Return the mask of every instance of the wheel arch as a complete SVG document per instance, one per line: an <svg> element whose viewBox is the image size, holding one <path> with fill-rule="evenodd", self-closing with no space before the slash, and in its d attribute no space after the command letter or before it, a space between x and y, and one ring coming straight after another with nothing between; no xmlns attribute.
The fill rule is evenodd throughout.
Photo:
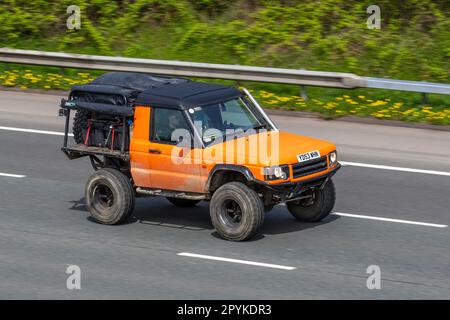
<svg viewBox="0 0 450 320"><path fill-rule="evenodd" d="M210 172L207 180L205 186L205 192L210 193L214 192L220 186L227 182L234 181L240 181L246 183L250 182L255 180L255 179L251 171L246 167L241 165L225 164L216 164Z"/></svg>

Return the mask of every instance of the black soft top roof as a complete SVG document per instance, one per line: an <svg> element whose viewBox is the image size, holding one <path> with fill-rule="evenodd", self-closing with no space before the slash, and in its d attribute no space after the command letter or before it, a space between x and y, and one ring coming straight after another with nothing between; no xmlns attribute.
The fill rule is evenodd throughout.
<svg viewBox="0 0 450 320"><path fill-rule="evenodd" d="M200 82L189 81L187 82L182 82L165 86L154 87L143 91L138 95L135 104L138 105L143 105L165 107L169 108L184 109L197 106L211 104L235 98L241 95L241 93L237 88L222 85Z"/></svg>
<svg viewBox="0 0 450 320"><path fill-rule="evenodd" d="M91 102L98 102L117 105L123 105L124 103L120 96L124 97L128 100L133 99L134 105L154 106L178 109L184 109L189 107L215 103L237 97L241 95L240 91L233 87L202 82L197 82L182 78L173 78L150 74L126 72L109 72L98 77L89 84L73 86L71 92L72 98L80 100L87 100ZM87 98L86 94L93 96Z"/></svg>
<svg viewBox="0 0 450 320"><path fill-rule="evenodd" d="M173 78L141 73L123 72L110 72L102 75L93 80L89 85L98 85L117 86L141 92L147 89L159 87L174 84L181 83L190 82L190 80L181 78Z"/></svg>

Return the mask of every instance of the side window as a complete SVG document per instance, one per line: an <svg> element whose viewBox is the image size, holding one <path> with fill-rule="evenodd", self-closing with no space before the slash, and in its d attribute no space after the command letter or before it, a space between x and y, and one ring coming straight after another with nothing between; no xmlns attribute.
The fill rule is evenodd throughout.
<svg viewBox="0 0 450 320"><path fill-rule="evenodd" d="M172 140L172 133L177 129L184 129L190 131L188 124L181 111L161 108L154 108L153 110L152 121L151 140L157 142L175 144L178 142Z"/></svg>

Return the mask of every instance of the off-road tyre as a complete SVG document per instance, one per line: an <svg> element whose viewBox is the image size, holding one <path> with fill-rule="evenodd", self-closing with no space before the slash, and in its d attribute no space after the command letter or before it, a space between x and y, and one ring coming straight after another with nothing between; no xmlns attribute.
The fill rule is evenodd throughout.
<svg viewBox="0 0 450 320"><path fill-rule="evenodd" d="M210 202L210 214L212 223L219 235L226 240L235 241L244 241L249 239L258 234L263 224L265 215L263 203L256 192L248 187L244 183L234 181L224 184L215 191Z"/></svg>
<svg viewBox="0 0 450 320"><path fill-rule="evenodd" d="M91 111L81 109L76 111L73 122L73 126L72 131L73 131L74 139L77 144L83 144L84 142L83 131L83 127L87 127L87 122L91 117Z"/></svg>
<svg viewBox="0 0 450 320"><path fill-rule="evenodd" d="M129 178L118 170L109 168L105 168L97 171L88 179L85 190L86 204L90 212L92 218L97 222L102 224L113 225L121 224L128 219L134 210L135 200L134 190Z"/></svg>
<svg viewBox="0 0 450 320"><path fill-rule="evenodd" d="M321 191L318 187L314 192L314 197L311 202L311 199L305 199L297 201L287 202L287 207L289 211L296 219L300 221L311 222L317 222L323 219L328 216L331 212L333 208L335 203L336 197L335 187L333 181L330 179L325 185Z"/></svg>

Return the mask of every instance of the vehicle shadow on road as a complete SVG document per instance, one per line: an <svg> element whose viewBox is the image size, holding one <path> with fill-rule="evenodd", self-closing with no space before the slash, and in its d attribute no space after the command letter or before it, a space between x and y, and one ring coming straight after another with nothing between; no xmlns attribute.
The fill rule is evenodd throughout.
<svg viewBox="0 0 450 320"><path fill-rule="evenodd" d="M177 207L167 201L165 198L156 197L154 198L137 198L135 209L132 215L124 224L131 224L137 222L144 225L158 226L168 228L174 228L195 231L211 230L214 237L219 237L211 223L209 212L209 204L206 202L202 202L195 206L190 208L183 208ZM266 215L261 234L249 241L256 241L266 236L297 232L316 227L329 223L339 218L339 216L333 215L328 217L322 221L315 223L301 222L292 217L285 206L274 206L271 212ZM88 212L84 197L79 200L69 202L73 205L68 209L79 211L85 214ZM89 216L87 216L88 221L95 221Z"/></svg>
<svg viewBox="0 0 450 320"><path fill-rule="evenodd" d="M84 214L89 214L85 199L84 197L78 200L68 201L73 205L68 209L78 211ZM133 216L126 221L121 224L121 225L125 225L133 223L134 223L138 220ZM94 220L91 216L87 215L86 220L87 220L94 223L98 223L98 222Z"/></svg>
<svg viewBox="0 0 450 320"><path fill-rule="evenodd" d="M195 231L208 230L212 230L214 229L210 221L208 205L207 203L201 203L194 207L190 208L179 208L171 204L164 198L154 197L156 198L140 198L136 199L135 209L131 217L121 225L131 224L137 222L146 225L151 225L172 228L177 228ZM71 205L69 209L81 212L85 214L89 212L85 203L85 199L84 197L78 200L70 201ZM89 215L86 219L92 222L95 222Z"/></svg>
<svg viewBox="0 0 450 320"><path fill-rule="evenodd" d="M335 215L331 215L319 222L302 222L297 220L290 214L285 206L278 205L273 208L272 211L267 214L265 220L264 225L262 229L262 233L266 235L274 235L287 233L291 233L300 231L321 226L340 218L340 217Z"/></svg>
<svg viewBox="0 0 450 320"><path fill-rule="evenodd" d="M87 212L88 210L85 202L85 198L83 197L78 200L68 201L73 205L68 209L70 210L74 210L83 212Z"/></svg>
<svg viewBox="0 0 450 320"><path fill-rule="evenodd" d="M148 198L138 199L133 216L141 224L158 226L170 228L177 228L195 231L210 230L214 229L210 221L209 210L207 203L202 202L193 207L177 207L170 203L165 198L161 198Z"/></svg>

